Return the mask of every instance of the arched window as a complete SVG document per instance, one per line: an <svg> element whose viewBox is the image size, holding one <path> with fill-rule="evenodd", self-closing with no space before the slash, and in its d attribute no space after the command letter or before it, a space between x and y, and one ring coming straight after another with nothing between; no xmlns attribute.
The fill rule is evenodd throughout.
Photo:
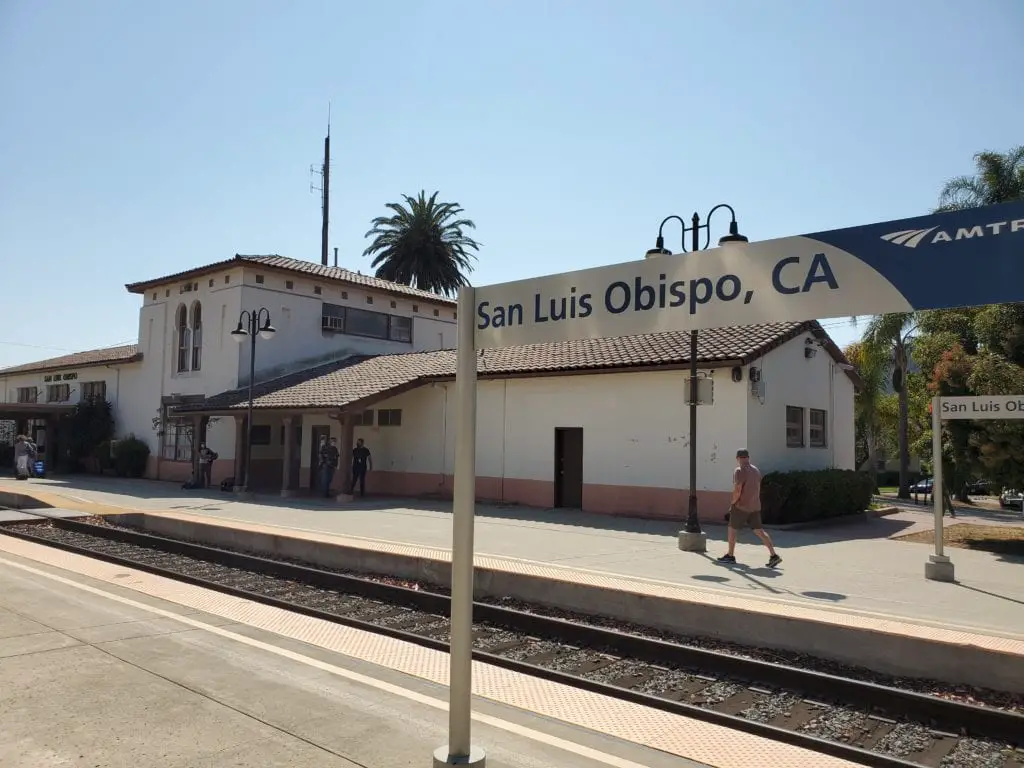
<svg viewBox="0 0 1024 768"><path fill-rule="evenodd" d="M191 310L191 370L196 371L201 370L202 352L202 311L200 302L197 301L193 303Z"/></svg>
<svg viewBox="0 0 1024 768"><path fill-rule="evenodd" d="M177 367L176 365L177 372L187 372L189 369L190 357L190 331L188 325L188 314L186 306L183 304L179 306L176 315Z"/></svg>

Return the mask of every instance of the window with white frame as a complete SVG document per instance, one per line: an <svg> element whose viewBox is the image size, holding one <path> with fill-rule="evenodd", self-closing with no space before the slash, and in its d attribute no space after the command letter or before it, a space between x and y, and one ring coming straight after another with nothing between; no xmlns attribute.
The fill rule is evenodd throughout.
<svg viewBox="0 0 1024 768"><path fill-rule="evenodd" d="M185 305L183 304L179 306L176 315L176 335L177 357L176 371L180 373L189 371L189 367L191 351L191 343L190 330L188 326L188 311Z"/></svg>
<svg viewBox="0 0 1024 768"><path fill-rule="evenodd" d="M813 408L809 410L809 443L811 447L817 447L822 448L827 447L827 411Z"/></svg>
<svg viewBox="0 0 1024 768"><path fill-rule="evenodd" d="M369 409L358 413L353 414L353 426L374 426L374 409Z"/></svg>
<svg viewBox="0 0 1024 768"><path fill-rule="evenodd" d="M786 406L786 435L787 447L804 447L804 410L802 407Z"/></svg>
<svg viewBox="0 0 1024 768"><path fill-rule="evenodd" d="M378 426L383 427L389 426L394 427L401 426L402 420L402 409L378 409L377 414L377 418Z"/></svg>
<svg viewBox="0 0 1024 768"><path fill-rule="evenodd" d="M186 420L172 417L164 421L161 445L161 455L163 459L171 461L191 461L191 424Z"/></svg>
<svg viewBox="0 0 1024 768"><path fill-rule="evenodd" d="M91 399L99 401L106 401L106 382L101 380L100 381L84 382L80 383L81 391L81 400L86 401Z"/></svg>
<svg viewBox="0 0 1024 768"><path fill-rule="evenodd" d="M201 370L203 332L202 319L202 309L199 301L193 303L191 310L191 370L196 371Z"/></svg>
<svg viewBox="0 0 1024 768"><path fill-rule="evenodd" d="M339 305L323 303L321 331L334 332L406 343L412 343L413 331L412 318Z"/></svg>
<svg viewBox="0 0 1024 768"><path fill-rule="evenodd" d="M70 384L64 383L59 384L51 384L47 385L47 403L58 403L67 402L70 398Z"/></svg>

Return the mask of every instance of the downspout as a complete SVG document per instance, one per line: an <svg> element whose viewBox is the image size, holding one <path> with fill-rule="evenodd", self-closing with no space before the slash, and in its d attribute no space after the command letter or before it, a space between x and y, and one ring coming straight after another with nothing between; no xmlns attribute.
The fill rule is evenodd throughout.
<svg viewBox="0 0 1024 768"><path fill-rule="evenodd" d="M504 483L506 471L506 456L507 434L507 385L508 379L503 380L503 400L502 404L503 430L501 452L500 498L501 502L505 503L504 488Z"/></svg>
<svg viewBox="0 0 1024 768"><path fill-rule="evenodd" d="M828 427L829 431L830 468L835 468L835 443L836 437L834 428L835 424L835 409L836 405L835 390L835 361L830 358L830 396L829 423Z"/></svg>
<svg viewBox="0 0 1024 768"><path fill-rule="evenodd" d="M441 384L443 391L442 426L441 466L439 485L442 491L444 490L446 483L447 421L448 391L448 383Z"/></svg>
<svg viewBox="0 0 1024 768"><path fill-rule="evenodd" d="M161 374L159 395L158 402L158 411L161 421L161 425L160 430L157 435L158 441L156 452L156 479L160 479L162 474L163 452L163 434L166 429L166 413L163 402L165 384L167 356L166 342L167 319L169 305L165 303L164 332L161 345L162 350L161 359Z"/></svg>

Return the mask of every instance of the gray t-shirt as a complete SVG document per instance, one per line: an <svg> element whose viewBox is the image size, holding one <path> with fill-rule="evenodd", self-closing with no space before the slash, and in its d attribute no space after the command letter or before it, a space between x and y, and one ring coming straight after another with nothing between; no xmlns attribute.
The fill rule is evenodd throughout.
<svg viewBox="0 0 1024 768"><path fill-rule="evenodd" d="M760 492L761 474L757 467L749 463L744 466L739 466L734 470L733 479L734 486L742 486L739 497L736 503L736 509L747 512L761 512Z"/></svg>

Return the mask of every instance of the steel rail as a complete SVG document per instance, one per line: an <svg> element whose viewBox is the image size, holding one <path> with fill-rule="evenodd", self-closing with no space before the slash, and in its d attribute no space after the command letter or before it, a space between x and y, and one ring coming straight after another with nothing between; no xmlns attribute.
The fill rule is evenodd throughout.
<svg viewBox="0 0 1024 768"><path fill-rule="evenodd" d="M826 703L857 706L878 713L929 723L941 731L1018 742L1024 732L1024 716L1011 712L968 704L863 681L678 644L484 603L474 603L474 621L658 665L670 664L752 683L786 689ZM354 576L150 534L49 516L39 511L21 511L50 521L59 529L288 580L446 616L450 602L446 595L396 586ZM919 764L701 707L595 681L474 649L473 659L532 676L716 724L878 768L908 768ZM182 573L174 570L5 527L0 532L14 537L138 570L437 650L448 652L448 642L337 614Z"/></svg>

